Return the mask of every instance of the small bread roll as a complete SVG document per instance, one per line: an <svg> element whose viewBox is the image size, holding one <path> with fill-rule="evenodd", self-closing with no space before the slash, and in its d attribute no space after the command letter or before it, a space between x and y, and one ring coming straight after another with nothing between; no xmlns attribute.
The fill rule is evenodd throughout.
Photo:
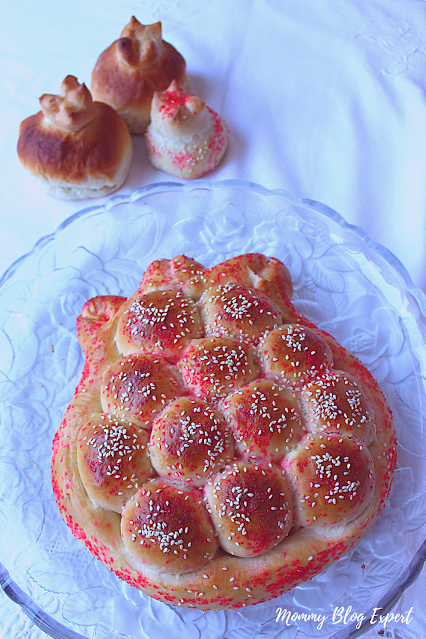
<svg viewBox="0 0 426 639"><path fill-rule="evenodd" d="M222 158L228 146L229 134L228 126L222 118L202 100L186 92L174 80L166 91L154 93L151 110L151 122L146 133L146 139L149 158L154 166L177 177L189 179L198 178L216 167Z"/></svg>
<svg viewBox="0 0 426 639"><path fill-rule="evenodd" d="M145 131L150 121L151 102L155 91L161 91L167 88L174 79L184 86L187 84L185 60L173 46L162 39L161 21L151 25L143 25L133 16L120 34L120 38L111 44L99 57L93 70L91 80L91 91L95 99L110 105L125 119L131 133L140 134Z"/></svg>
<svg viewBox="0 0 426 639"><path fill-rule="evenodd" d="M77 454L77 461L81 479L89 496L95 503L104 508L121 514L122 509L128 500L154 473L147 451L147 446L149 435L147 431L131 423L125 423L110 415L98 414L83 424L78 433Z"/></svg>
<svg viewBox="0 0 426 639"><path fill-rule="evenodd" d="M229 422L236 441L236 448L243 457L258 458L274 462L279 460L296 445L305 433L305 430L298 401L289 389L281 387L267 379L258 379L230 395L221 402L219 407Z"/></svg>
<svg viewBox="0 0 426 639"><path fill-rule="evenodd" d="M218 548L215 532L204 504L200 490L170 483L160 478L156 478L146 483L142 489L128 502L123 514L121 525L123 542L133 557L145 564L160 571L178 573L190 572L200 568L212 560Z"/></svg>
<svg viewBox="0 0 426 639"><path fill-rule="evenodd" d="M133 151L131 137L123 119L108 105L94 101L85 84L79 84L74 76L69 75L63 81L58 95L43 95L40 99L41 111L23 121L20 126L17 150L20 162L36 179L38 183L52 196L61 199L79 199L101 197L108 195L119 188L125 181L130 167Z"/></svg>
<svg viewBox="0 0 426 639"><path fill-rule="evenodd" d="M207 269L195 260L184 255L180 255L170 259L162 259L156 260L149 265L145 272L140 285L139 290L146 292L150 292L156 290L182 289L186 294L185 285L194 279L200 278ZM193 287L189 287L188 294L192 299L198 298L200 294L194 295Z"/></svg>
<svg viewBox="0 0 426 639"><path fill-rule="evenodd" d="M188 397L180 397L169 405L154 422L149 442L150 454L152 464L159 475L198 486L202 486L208 476L227 463L233 458L234 448L232 436L222 415L201 399Z"/></svg>
<svg viewBox="0 0 426 639"><path fill-rule="evenodd" d="M177 361L182 351L191 339L203 337L204 331L196 303L178 291L169 290L153 291L131 298L118 322L116 340L119 349L125 355L143 350L162 356L172 361Z"/></svg>
<svg viewBox="0 0 426 639"><path fill-rule="evenodd" d="M165 361L148 354L133 354L114 362L106 370L102 378L101 399L102 408L105 413L114 414L123 421L130 421L142 427L150 429L154 418L166 405L173 398L184 393L176 374L171 367Z"/></svg>
<svg viewBox="0 0 426 639"><path fill-rule="evenodd" d="M193 340L185 350L181 359L178 364L187 388L196 396L209 398L214 400L225 396L234 390L243 386L255 378L258 370L251 347L246 345L231 337L214 337Z"/></svg>
<svg viewBox="0 0 426 639"><path fill-rule="evenodd" d="M220 336L229 335L256 345L269 331L282 323L282 313L278 306L264 294L254 288L233 282L229 283L213 286L204 293L200 300L201 312L206 328L206 334L210 336Z"/></svg>
<svg viewBox="0 0 426 639"><path fill-rule="evenodd" d="M299 446L288 454L280 464L287 471L294 490L295 504L294 515L295 521L299 526L321 527L347 523L355 519L371 501L375 485L375 475L373 461L368 448L359 441L336 433L328 434L309 434L300 442Z"/></svg>
<svg viewBox="0 0 426 639"><path fill-rule="evenodd" d="M368 447L375 437L374 413L360 384L349 374L342 371L333 371L328 374L306 385L301 392L301 397L304 403L308 427L313 432L337 432L358 438Z"/></svg>
<svg viewBox="0 0 426 639"><path fill-rule="evenodd" d="M331 368L333 361L331 349L319 333L308 327L297 324L285 324L271 331L264 340L259 347L260 359L266 375L275 378L288 385L297 386L325 373Z"/></svg>
<svg viewBox="0 0 426 639"><path fill-rule="evenodd" d="M276 469L263 464L249 464L243 460L230 465L209 480L205 487L205 493L212 519L217 531L220 545L230 554L241 557L255 556L264 553L282 541L290 531L293 521L293 498L287 479Z"/></svg>

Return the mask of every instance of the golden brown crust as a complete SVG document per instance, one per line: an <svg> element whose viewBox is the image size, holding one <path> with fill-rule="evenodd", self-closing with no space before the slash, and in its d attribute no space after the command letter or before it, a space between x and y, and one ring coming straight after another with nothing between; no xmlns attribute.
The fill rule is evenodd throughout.
<svg viewBox="0 0 426 639"><path fill-rule="evenodd" d="M306 430L297 398L289 389L279 386L270 379L258 379L227 396L220 404L220 408L231 427L235 440L237 450L244 458L256 458L276 462L283 458L285 454L291 450L303 436Z"/></svg>
<svg viewBox="0 0 426 639"><path fill-rule="evenodd" d="M228 335L241 338L253 344L257 344L272 329L282 324L282 313L277 304L261 292L252 287L230 282L230 283L213 286L204 293L200 301L204 323L206 327L206 331L209 336L219 336Z"/></svg>
<svg viewBox="0 0 426 639"><path fill-rule="evenodd" d="M172 290L152 291L131 298L120 318L117 329L116 341L121 352L126 355L144 350L171 360L176 361L190 340L202 337L204 333L198 307L194 301L181 292Z"/></svg>
<svg viewBox="0 0 426 639"><path fill-rule="evenodd" d="M266 339L254 347L234 337L192 339L177 364L162 359L171 377L180 369L183 373L163 407L155 407L149 450L155 448L157 436L162 440L158 452L165 452L164 444L171 444L171 458L150 456L161 475L139 487L123 508L123 517L94 503L86 492L77 464L77 439L79 430L101 411L101 379L108 367L124 359L114 339L126 305L122 298L102 297L87 303L78 324L78 334L87 358L81 381L54 440L52 466L52 479L55 496L65 522L90 550L124 580L159 600L191 608L220 609L244 606L272 599L322 571L357 544L373 526L388 496L396 461L396 442L390 411L377 383L363 365L330 336L316 328L290 304L288 271L276 260L254 254L237 257L209 270L183 256L154 263L147 271L136 295L155 290L181 291L199 306L204 292L214 285L236 282L264 291L279 305L284 324L275 331L298 325L298 332L316 343L315 378L292 378L265 372L261 364ZM271 407L277 385L293 417L293 432L284 445L272 439L276 454L252 434L242 449L238 429L246 411L253 411L253 427L265 434L271 423L257 397L256 384L267 398L266 408ZM225 418L235 435L234 457L230 449L217 468L213 462L205 476L196 469L197 455L189 455L181 469L173 463L191 442L193 432L202 438L201 459L212 452L220 437ZM216 359L214 340L224 340L222 353L249 357L251 372L248 376L228 358L230 376ZM312 405L312 395L327 404L327 395L337 389L339 419L324 420L324 410ZM206 343L213 348L204 362L210 374L200 378L188 364L194 351L200 355ZM151 511L144 492L155 487L155 521L147 517ZM194 422L195 408L206 411L198 432L184 426ZM237 398L245 398L252 390L252 404L242 402L240 417ZM209 429L208 414L216 416L218 430ZM177 424L181 431L174 447L172 428ZM190 527L200 551L196 552L189 536ZM146 508L139 513L137 504L143 495ZM170 561L171 539L179 541ZM246 474L252 489L242 481ZM182 422L174 421L179 411Z"/></svg>
<svg viewBox="0 0 426 639"><path fill-rule="evenodd" d="M260 463L250 463L244 460L229 465L209 480L205 487L205 494L221 546L227 553L240 557L253 557L264 553L278 544L288 535L293 523L293 496L289 485L284 475L268 465Z"/></svg>
<svg viewBox="0 0 426 639"><path fill-rule="evenodd" d="M155 420L151 431L150 442L150 452L151 462L157 472L161 476L202 487L209 476L232 460L234 455L234 442L222 414L202 399L191 397L180 397L169 404Z"/></svg>
<svg viewBox="0 0 426 639"><path fill-rule="evenodd" d="M367 446L372 442L375 436L374 414L366 396L360 384L349 374L342 371L334 370L320 379L305 385L301 392L301 398L305 406L306 418L309 428L313 432L336 432L358 438Z"/></svg>
<svg viewBox="0 0 426 639"><path fill-rule="evenodd" d="M184 264L185 274L190 276L182 279L182 285L187 294L196 299L200 297L204 291L215 285L235 283L253 287L258 291L265 293L268 297L276 303L283 313L283 317L290 322L300 315L289 303L293 292L293 287L289 271L282 262L273 257L269 257L258 253L248 253L228 260L223 264L219 264L207 269L200 266L189 269ZM182 255L175 259L180 263Z"/></svg>
<svg viewBox="0 0 426 639"><path fill-rule="evenodd" d="M48 120L52 122L55 126L68 131L76 131L88 124L96 117L96 108L93 102L91 94L83 82L81 85L74 76L69 75L63 81L58 95L44 94L40 99L41 110Z"/></svg>
<svg viewBox="0 0 426 639"><path fill-rule="evenodd" d="M190 392L199 397L206 397L214 401L245 385L256 377L258 372L258 367L255 361L253 349L231 337L226 336L220 337L204 338L192 341L184 352L178 364L180 370L185 383Z"/></svg>
<svg viewBox="0 0 426 639"><path fill-rule="evenodd" d="M122 535L124 544L134 558L152 568L156 568L162 571L181 574L198 570L211 561L218 549L218 544L200 492L196 489L174 484L157 478L145 484L129 502L123 512L122 523Z"/></svg>
<svg viewBox="0 0 426 639"><path fill-rule="evenodd" d="M198 282L204 277L205 267L195 260L184 255L180 255L170 259L164 259L156 260L149 265L144 274L139 288L137 294L144 292L146 293L155 290L182 290L192 299L198 299L204 289L202 283L197 289L197 295L193 294L195 285L190 286L193 281Z"/></svg>
<svg viewBox="0 0 426 639"><path fill-rule="evenodd" d="M122 509L130 498L154 473L147 451L147 447L149 435L146 430L138 427L134 424L120 421L112 415L101 414L92 416L79 430L77 445L77 462L81 479L88 494L92 501L104 508L121 514Z"/></svg>
<svg viewBox="0 0 426 639"><path fill-rule="evenodd" d="M18 156L22 165L37 179L38 183L57 198L74 199L107 195L121 186L125 179L129 170L133 152L131 138L126 125L122 118L108 105L97 102L93 102L85 86L71 83L67 77L60 89L65 96L42 96L41 101L42 110L21 122L17 148ZM79 93L83 87L85 90L81 99Z"/></svg>
<svg viewBox="0 0 426 639"><path fill-rule="evenodd" d="M150 121L151 102L155 91L161 91L167 88L174 79L183 85L186 84L186 63L180 53L170 44L162 40L161 23L150 25L142 25L133 16L130 23L124 27L120 38L111 44L99 57L92 72L91 83L91 91L94 99L108 104L116 110L127 122L130 132L137 134L144 132Z"/></svg>
<svg viewBox="0 0 426 639"><path fill-rule="evenodd" d="M294 517L297 525L317 527L331 526L352 521L358 517L371 500L375 485L375 478L373 462L369 450L358 441L334 432L323 434L308 434L299 444L296 449L290 452L281 462L282 467L287 471L294 489L295 503Z"/></svg>
<svg viewBox="0 0 426 639"><path fill-rule="evenodd" d="M138 353L129 355L112 363L105 371L102 377L101 396L101 402L103 410L106 414L113 414L123 421L129 421L145 428L151 428L153 419L166 406L168 402L184 392L176 371L166 362L149 353Z"/></svg>
<svg viewBox="0 0 426 639"><path fill-rule="evenodd" d="M266 376L291 386L304 384L326 373L332 366L333 359L331 349L319 333L308 327L298 324L286 324L270 331L260 345L260 358Z"/></svg>

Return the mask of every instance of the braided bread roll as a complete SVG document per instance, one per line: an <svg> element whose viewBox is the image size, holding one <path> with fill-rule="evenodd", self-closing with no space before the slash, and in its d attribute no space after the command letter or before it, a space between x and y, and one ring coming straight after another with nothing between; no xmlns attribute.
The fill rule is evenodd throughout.
<svg viewBox="0 0 426 639"><path fill-rule="evenodd" d="M272 599L316 575L356 545L373 526L387 499L396 463L396 441L390 410L378 385L362 363L301 315L291 303L292 285L288 270L279 260L259 254L245 254L208 269L186 256L152 262L132 298L103 296L87 301L77 322L77 334L86 357L82 377L53 442L52 477L55 498L65 522L90 551L122 579L156 599L189 608L216 609L238 608Z"/></svg>

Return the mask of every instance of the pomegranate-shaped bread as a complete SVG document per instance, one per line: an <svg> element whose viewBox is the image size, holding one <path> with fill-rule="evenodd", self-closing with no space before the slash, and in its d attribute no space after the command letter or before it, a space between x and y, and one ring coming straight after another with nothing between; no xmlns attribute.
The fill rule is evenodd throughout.
<svg viewBox="0 0 426 639"><path fill-rule="evenodd" d="M321 572L355 546L375 524L389 493L396 462L396 443L391 414L380 388L365 367L350 353L298 312L291 302L292 286L289 272L280 260L257 253L237 256L209 269L187 256L156 260L148 267L137 291L129 298L102 295L86 302L77 322L77 334L86 358L80 382L53 442L52 478L55 497L64 520L87 547L123 580L158 600L183 607L216 610L242 607L272 599Z"/></svg>
<svg viewBox="0 0 426 639"><path fill-rule="evenodd" d="M95 99L109 104L125 119L131 133L140 134L144 132L150 121L151 102L155 91L165 90L173 80L187 87L186 66L184 58L172 45L162 39L162 27L161 22L149 25L143 25L133 16L130 21L123 29L118 40L114 41L99 57L92 72L91 83L91 91Z"/></svg>

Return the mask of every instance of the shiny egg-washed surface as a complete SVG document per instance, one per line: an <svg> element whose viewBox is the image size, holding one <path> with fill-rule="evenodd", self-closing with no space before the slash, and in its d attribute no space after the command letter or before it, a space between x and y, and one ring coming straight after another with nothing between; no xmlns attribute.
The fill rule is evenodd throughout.
<svg viewBox="0 0 426 639"><path fill-rule="evenodd" d="M242 255L208 269L187 256L153 262L147 269L137 292L130 298L102 296L87 301L77 323L77 333L85 355L84 373L55 438L52 466L53 488L62 516L77 537L119 577L157 599L189 608L220 609L245 606L271 599L313 577L354 547L370 530L385 504L396 463L396 441L390 411L376 381L357 359L299 313L291 303L292 284L288 270L281 261L257 253Z"/></svg>

